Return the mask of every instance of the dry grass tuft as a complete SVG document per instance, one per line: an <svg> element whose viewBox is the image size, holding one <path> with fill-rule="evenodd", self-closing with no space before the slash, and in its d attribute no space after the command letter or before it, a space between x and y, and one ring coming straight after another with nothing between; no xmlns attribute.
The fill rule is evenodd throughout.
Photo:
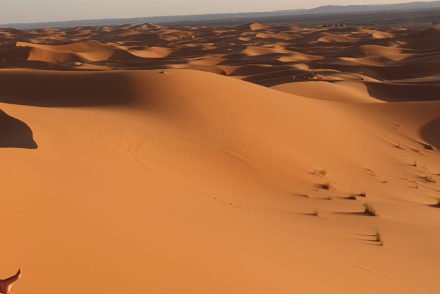
<svg viewBox="0 0 440 294"><path fill-rule="evenodd" d="M404 148L398 143L393 143L393 147L397 149L404 150Z"/></svg>
<svg viewBox="0 0 440 294"><path fill-rule="evenodd" d="M365 192L359 192L361 193L354 194L354 196L366 198L364 197L367 197L367 193Z"/></svg>
<svg viewBox="0 0 440 294"><path fill-rule="evenodd" d="M426 182L431 183L436 183L436 181L433 176L421 176L423 177L419 177Z"/></svg>
<svg viewBox="0 0 440 294"><path fill-rule="evenodd" d="M362 212L366 215L371 216L377 216L377 212L375 208L370 204L369 203L365 203L364 206L364 212Z"/></svg>
<svg viewBox="0 0 440 294"><path fill-rule="evenodd" d="M311 174L315 176L321 177L325 177L327 175L327 171L324 169L318 169L314 171Z"/></svg>
<svg viewBox="0 0 440 294"><path fill-rule="evenodd" d="M377 228L375 234L375 242L377 242L380 246L384 246L383 236L382 235L380 230L378 229L380 228Z"/></svg>
<svg viewBox="0 0 440 294"><path fill-rule="evenodd" d="M330 190L331 188L331 184L329 183L324 183L320 184L316 184L315 187L322 190Z"/></svg>
<svg viewBox="0 0 440 294"><path fill-rule="evenodd" d="M319 210L317 209L310 213L311 216L314 216L319 217L320 213L319 215Z"/></svg>
<svg viewBox="0 0 440 294"><path fill-rule="evenodd" d="M351 195L344 197L341 198L344 200L357 200L356 193L355 195Z"/></svg>
<svg viewBox="0 0 440 294"><path fill-rule="evenodd" d="M440 208L440 199L437 199L437 201L435 204L429 205L432 207Z"/></svg>
<svg viewBox="0 0 440 294"><path fill-rule="evenodd" d="M432 145L424 143L422 143L424 149L427 150L434 150L434 147Z"/></svg>

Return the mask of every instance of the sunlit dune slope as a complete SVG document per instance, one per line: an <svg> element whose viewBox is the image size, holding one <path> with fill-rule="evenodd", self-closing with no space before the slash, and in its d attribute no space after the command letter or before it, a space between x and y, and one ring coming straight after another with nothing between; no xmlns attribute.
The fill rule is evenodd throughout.
<svg viewBox="0 0 440 294"><path fill-rule="evenodd" d="M376 97L369 97L362 85L311 83L332 95L348 96L353 92L360 99L335 99L343 102L321 100L306 86L289 94L229 77L194 70L75 72L21 70L1 70L0 75L1 128L0 147L3 204L6 208L0 218L6 238L0 251L2 262L0 273L6 276L11 268L23 267L25 275L15 288L18 293L251 293L415 293L433 293L439 289L437 272L440 238L437 233L440 217L436 202L440 166L438 133L440 126L440 101L410 101L395 103L378 103ZM368 203L378 211L375 217L363 212L363 203ZM376 229L380 230L383 239L375 240Z"/></svg>

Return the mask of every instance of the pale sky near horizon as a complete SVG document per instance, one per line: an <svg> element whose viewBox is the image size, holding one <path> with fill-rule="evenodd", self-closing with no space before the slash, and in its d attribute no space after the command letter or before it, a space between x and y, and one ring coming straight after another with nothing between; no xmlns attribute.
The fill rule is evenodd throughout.
<svg viewBox="0 0 440 294"><path fill-rule="evenodd" d="M311 8L323 5L343 5L397 3L412 2L407 0L310 0L306 1L294 0L60 0L1 0L2 4L0 10L0 23L4 24L9 23L55 21L112 18L177 15L231 12L244 12L267 11L289 9Z"/></svg>

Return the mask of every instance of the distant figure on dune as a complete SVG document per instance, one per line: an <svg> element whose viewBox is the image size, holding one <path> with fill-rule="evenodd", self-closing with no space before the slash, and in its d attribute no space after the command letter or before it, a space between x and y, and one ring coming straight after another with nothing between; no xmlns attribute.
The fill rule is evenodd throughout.
<svg viewBox="0 0 440 294"><path fill-rule="evenodd" d="M22 272L20 268L17 273L14 275L6 279L2 280L0 280L0 294L9 294L15 282L21 278Z"/></svg>

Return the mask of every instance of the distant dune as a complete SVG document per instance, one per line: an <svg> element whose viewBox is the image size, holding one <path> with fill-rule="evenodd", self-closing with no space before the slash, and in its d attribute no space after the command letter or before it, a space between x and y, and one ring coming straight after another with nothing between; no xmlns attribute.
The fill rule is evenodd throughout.
<svg viewBox="0 0 440 294"><path fill-rule="evenodd" d="M26 275L14 285L14 293L125 293L203 294L284 293L430 294L439 292L440 224L440 47L438 26L389 28L348 26L344 24L308 27L250 23L242 25L169 27L150 24L60 29L0 30L0 173L3 211L0 217L4 238L0 252L0 278L6 278L21 266Z"/></svg>

